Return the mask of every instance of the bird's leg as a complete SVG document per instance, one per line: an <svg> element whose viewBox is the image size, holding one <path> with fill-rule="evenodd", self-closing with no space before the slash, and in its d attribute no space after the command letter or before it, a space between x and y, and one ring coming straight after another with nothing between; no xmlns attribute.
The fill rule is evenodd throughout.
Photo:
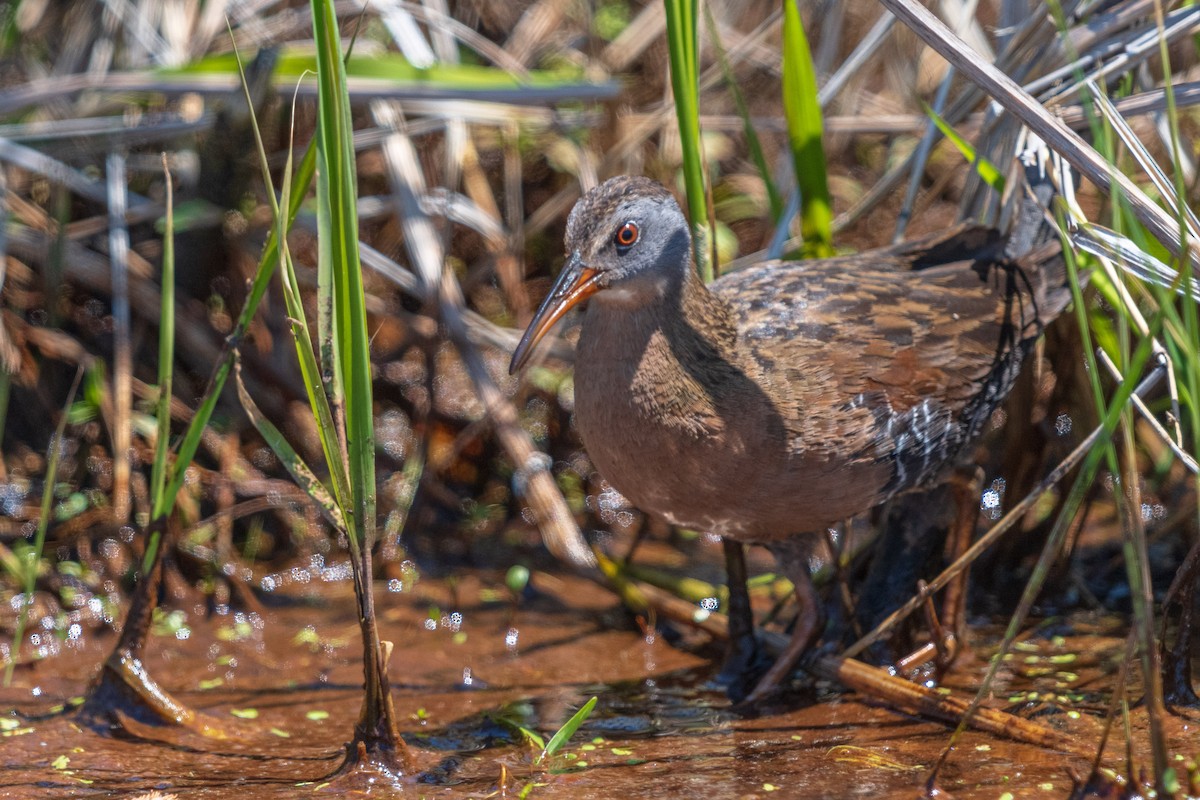
<svg viewBox="0 0 1200 800"><path fill-rule="evenodd" d="M968 570L964 569L948 583L943 594L940 622L931 597L926 597L925 619L932 641L894 661L897 670L906 673L932 660L934 673L940 680L957 656L965 627L966 611L966 589ZM978 513L978 498L982 483L982 470L974 465L957 469L941 487L939 495L949 494L955 511L955 516L945 535L945 549L947 561L952 564L969 549ZM917 581L919 595L926 595L927 591L924 581Z"/></svg>
<svg viewBox="0 0 1200 800"><path fill-rule="evenodd" d="M786 680L801 657L816 641L820 634L823 622L822 610L809 571L809 543L805 537L792 537L767 545L777 560L779 569L793 582L798 611L791 637L786 647L745 700L745 704L752 704L767 696Z"/></svg>
<svg viewBox="0 0 1200 800"><path fill-rule="evenodd" d="M1173 710L1200 705L1200 699L1192 685L1192 661L1191 657L1192 623L1195 591L1200 580L1200 541L1192 546L1183 563L1179 568L1162 602L1163 618L1160 642L1164 695L1169 708ZM1167 628L1174 607L1179 607L1179 618L1174 646L1168 648Z"/></svg>
<svg viewBox="0 0 1200 800"><path fill-rule="evenodd" d="M754 633L753 618L748 589L744 550L742 543L727 538L722 540L727 574L728 600L726 612L729 623L729 639L725 658L716 682L725 687L731 701L740 702L763 669L763 656Z"/></svg>
<svg viewBox="0 0 1200 800"><path fill-rule="evenodd" d="M871 562L866 577L859 585L855 614L861 630L871 631L894 611L902 599L907 598L931 564L944 548L948 528L950 503L949 491L943 484L929 490L906 494L894 499L887 510L879 538L872 548ZM869 658L877 663L895 663L899 655L911 649L913 623L905 621L904 627L894 629L887 638L871 646Z"/></svg>
<svg viewBox="0 0 1200 800"><path fill-rule="evenodd" d="M949 481L956 508L954 524L949 537L948 560L952 564L970 548L979 512L978 500L983 479L982 469L973 465L956 471ZM937 665L939 673L947 669L956 657L965 627L968 568L958 573L946 587L943 599L943 628L948 632L939 649Z"/></svg>

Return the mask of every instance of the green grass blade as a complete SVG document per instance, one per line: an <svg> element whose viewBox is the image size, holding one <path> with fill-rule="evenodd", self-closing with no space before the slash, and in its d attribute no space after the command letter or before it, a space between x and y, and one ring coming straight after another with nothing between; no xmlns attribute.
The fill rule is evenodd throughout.
<svg viewBox="0 0 1200 800"><path fill-rule="evenodd" d="M703 280L710 281L715 276L710 249L713 239L710 227L699 119L699 80L697 30L697 0L664 0L665 5L672 91L675 102L683 159L683 172L688 210L693 230L694 252L698 270Z"/></svg>
<svg viewBox="0 0 1200 800"><path fill-rule="evenodd" d="M272 230L262 256L248 295L234 330L227 339L228 347L216 368L207 390L180 443L165 495L165 507L170 508L183 484L187 469L198 450L203 433L212 417L232 367L235 348L245 334L269 285L279 259L279 239L276 231ZM316 173L316 143L311 143L297 169L291 185L291 201L286 204L287 224L292 224Z"/></svg>
<svg viewBox="0 0 1200 800"><path fill-rule="evenodd" d="M929 105L923 103L926 114L947 139L952 143L973 167L985 183L998 193L1003 193L1005 186L1005 180L1000 170L988 160L979 156L975 148L950 125Z"/></svg>
<svg viewBox="0 0 1200 800"><path fill-rule="evenodd" d="M68 411L73 403L84 373L84 367L79 366L54 434L49 445L42 498L33 546L27 553L28 563L22 565L22 601L13 632L13 640L4 674L3 686L10 685L19 649L28 621L28 614L35 587L38 566L43 551L52 508L57 471L63 447L63 439L69 415Z"/></svg>
<svg viewBox="0 0 1200 800"><path fill-rule="evenodd" d="M560 728L546 744L539 761L553 756L574 734L595 708L598 698L594 696L565 723Z"/></svg>
<svg viewBox="0 0 1200 800"><path fill-rule="evenodd" d="M279 241L277 232L273 230L262 255L252 286L233 331L227 338L221 361L217 364L204 396L181 440L159 503L151 521L150 534L143 557L143 571L148 571L156 559L161 537L161 528L153 523L172 509L186 477L186 473L198 449L204 432L214 412L228 378L237 345L245 334L267 289L279 256ZM293 200L285 204L287 226L293 222L315 174L316 166L316 146L314 141L306 151L291 187Z"/></svg>
<svg viewBox="0 0 1200 800"><path fill-rule="evenodd" d="M331 476L337 501L344 507L350 502L349 480L345 468L335 422L321 371L313 354L313 340L309 331L301 297L301 291L287 243L289 221L280 214L280 203L276 201L268 159L255 113L240 55L234 50L235 57L249 109L265 187L269 187L268 198L273 213L275 238L279 245L277 249L279 261L282 266L281 281L289 323L310 407L317 421L317 431ZM287 208L291 206L293 157L290 147L283 172L282 206ZM294 130L294 104L291 130ZM239 378L239 393L243 390Z"/></svg>
<svg viewBox="0 0 1200 800"><path fill-rule="evenodd" d="M704 7L707 28L710 34L710 41L741 120L743 132L752 159L766 189L773 223L778 223L784 209L784 202L776 187L759 139L751 118L749 108L736 82L734 74L717 32L717 27L712 15L711 5L706 3Z"/></svg>
<svg viewBox="0 0 1200 800"><path fill-rule="evenodd" d="M241 360L235 360L234 373L236 386L240 402L256 429L280 460L297 485L315 501L325 517L336 530L345 531L345 523L336 499L320 481L274 424L263 415L245 386L241 376Z"/></svg>
<svg viewBox="0 0 1200 800"><path fill-rule="evenodd" d="M349 102L336 17L331 3L313 0L313 21L318 64L319 110L317 121L319 271L326 271L332 280L319 289L319 303L324 301L322 292L332 292L333 405L345 414L345 445L353 502L345 511L352 546L369 548L374 536L376 504L372 386L365 301L358 247L358 226L355 163Z"/></svg>
<svg viewBox="0 0 1200 800"><path fill-rule="evenodd" d="M349 545L363 646L364 695L346 765L368 760L398 775L412 767L396 727L394 707L387 680L388 649L381 644L374 609L371 560L376 527L376 488L372 380L367 319L358 240L356 164L349 101L336 14L332 0L312 0L313 29L318 63L317 155L318 161L318 302L331 308L329 346L332 381L328 385L337 428L326 436L340 434L341 461L330 469L345 469L353 502L341 505Z"/></svg>
<svg viewBox="0 0 1200 800"><path fill-rule="evenodd" d="M287 244L286 222L277 215L278 234L281 242L280 255L283 267L282 280L285 302L288 308L289 322L307 395L317 423L317 431L333 484L335 498L343 510L352 502L352 493L338 433L339 429L327 394L328 384L314 354L312 336L308 327L301 297L301 288ZM288 182L290 178L291 160L289 155L284 174L285 189L283 194L285 206L289 198Z"/></svg>
<svg viewBox="0 0 1200 800"><path fill-rule="evenodd" d="M816 76L807 39L795 0L784 0L782 79L783 103L794 170L801 197L801 220L805 257L824 257L833 255L832 238L832 212L827 180L827 168L822 143L823 125Z"/></svg>

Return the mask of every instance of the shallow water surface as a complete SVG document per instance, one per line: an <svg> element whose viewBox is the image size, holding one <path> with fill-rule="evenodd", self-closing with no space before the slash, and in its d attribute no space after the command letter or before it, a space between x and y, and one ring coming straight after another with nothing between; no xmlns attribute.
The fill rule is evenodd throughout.
<svg viewBox="0 0 1200 800"><path fill-rule="evenodd" d="M534 596L515 602L498 575L469 574L450 583L429 579L379 592L382 637L395 643L390 673L402 732L421 771L412 785L348 788L324 780L338 765L358 711L360 694L359 637L349 585L339 578L280 587L265 610L255 614L183 608L150 639L146 663L157 680L199 711L226 738L208 738L174 728L137 725L115 736L82 727L70 711L53 712L81 694L113 642L112 634L79 637L32 667L18 669L13 686L0 692L4 729L0 798L134 797L152 790L182 798L278 798L328 794L416 797L555 797L588 798L915 797L949 738L949 729L821 686L818 703L798 701L755 720L738 718L708 681L715 669L713 647L692 652L631 628L609 593L583 578L536 575ZM1067 797L1071 770L1086 775L1086 760L968 731L959 741L938 784L958 798ZM1089 705L1087 672L1070 673L1083 714L1067 714L1050 688L1066 674L1028 669L1010 675L998 697L1002 706L1096 741L1103 697ZM593 695L600 699L595 711L562 752L539 766L519 726L547 737ZM1094 630L1086 639L1093 672L1106 672L1122 646L1120 637ZM983 673L984 657L964 658L949 682L968 686ZM1036 664L1035 644L1019 657Z"/></svg>

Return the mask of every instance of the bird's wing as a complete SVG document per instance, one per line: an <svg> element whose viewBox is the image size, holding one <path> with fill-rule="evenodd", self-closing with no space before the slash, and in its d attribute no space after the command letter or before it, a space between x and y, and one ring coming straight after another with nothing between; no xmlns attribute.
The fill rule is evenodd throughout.
<svg viewBox="0 0 1200 800"><path fill-rule="evenodd" d="M988 229L968 225L922 241L846 257L808 262L777 262L771 266L721 277L712 287L734 309L747 368L755 367L800 447L810 448L818 441L840 442L866 458L897 460L899 472L893 479L907 485L922 482L980 429L1014 383L1027 347L1067 303L1057 245L1048 245L1016 265L1003 258L1003 238Z"/></svg>

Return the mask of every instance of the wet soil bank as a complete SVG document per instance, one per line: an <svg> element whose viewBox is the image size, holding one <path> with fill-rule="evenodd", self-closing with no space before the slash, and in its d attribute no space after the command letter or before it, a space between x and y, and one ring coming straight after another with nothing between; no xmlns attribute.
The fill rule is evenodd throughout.
<svg viewBox="0 0 1200 800"><path fill-rule="evenodd" d="M711 680L717 649L677 646L632 627L612 595L582 577L536 574L532 590L517 602L496 573L469 573L452 581L394 582L379 589L382 637L395 643L391 672L401 728L421 772L405 786L328 784L358 713L361 681L360 646L348 576L324 565L280 574L263 613L179 607L160 618L146 660L154 678L202 713L223 739L135 723L116 736L84 726L70 708L113 644L112 634L60 639L43 660L17 670L12 687L0 691L0 798L138 797L150 792L181 798L290 798L313 795L428 797L539 797L603 798L914 797L951 736L945 725L913 718L826 686L756 719L738 718ZM1049 626L1023 644L993 704L1095 743L1124 641L1120 620L1081 618ZM1073 772L1087 774L1087 760L970 732L960 737L938 784L957 798L1068 797ZM521 727L549 736L593 695L599 698L596 710L560 754L540 764ZM988 638L976 632L972 655L960 661L947 683L968 689L986 667ZM1193 722L1177 717L1170 721L1175 752L1193 752ZM1109 746L1109 764L1123 765L1120 733Z"/></svg>

